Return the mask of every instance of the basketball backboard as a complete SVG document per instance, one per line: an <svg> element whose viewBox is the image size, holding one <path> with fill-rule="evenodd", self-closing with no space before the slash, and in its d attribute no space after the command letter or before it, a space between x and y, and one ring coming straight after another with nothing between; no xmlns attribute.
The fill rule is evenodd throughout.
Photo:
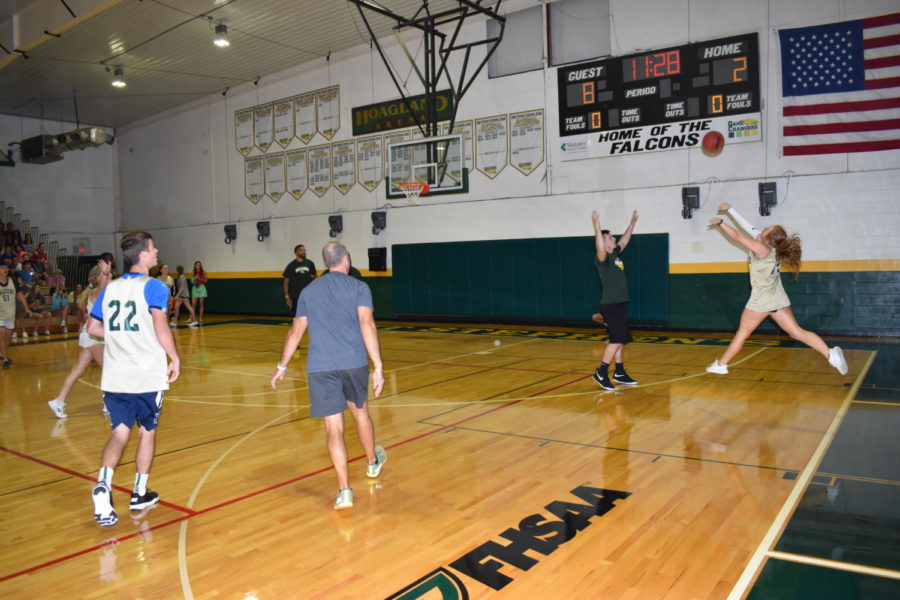
<svg viewBox="0 0 900 600"><path fill-rule="evenodd" d="M387 198L398 198L404 196L400 184L404 182L420 181L428 184L428 195L447 193L468 193L468 175L463 154L462 135L456 134L395 143L388 146L387 184Z"/></svg>

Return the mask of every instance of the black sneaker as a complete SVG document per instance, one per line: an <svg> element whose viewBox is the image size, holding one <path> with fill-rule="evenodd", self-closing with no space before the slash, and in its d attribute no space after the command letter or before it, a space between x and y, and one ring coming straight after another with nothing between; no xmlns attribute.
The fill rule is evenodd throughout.
<svg viewBox="0 0 900 600"><path fill-rule="evenodd" d="M614 374L611 380L624 385L638 385L638 382L634 380L628 375L625 373L621 374Z"/></svg>
<svg viewBox="0 0 900 600"><path fill-rule="evenodd" d="M9 358L5 358L2 362L2 368L4 369L8 369L12 366L12 362Z"/></svg>
<svg viewBox="0 0 900 600"><path fill-rule="evenodd" d="M604 389L609 390L615 390L615 387L607 376L601 375L600 369L596 369L593 375L593 380Z"/></svg>
<svg viewBox="0 0 900 600"><path fill-rule="evenodd" d="M130 503L130 511L140 511L159 502L159 497L158 493L148 490L143 495L139 495L136 491L132 493Z"/></svg>

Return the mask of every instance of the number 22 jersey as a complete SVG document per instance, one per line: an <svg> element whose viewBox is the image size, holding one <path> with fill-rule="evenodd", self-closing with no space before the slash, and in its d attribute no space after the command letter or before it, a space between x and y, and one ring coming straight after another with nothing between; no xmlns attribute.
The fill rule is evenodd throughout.
<svg viewBox="0 0 900 600"><path fill-rule="evenodd" d="M163 282L140 273L128 273L106 285L96 301L90 315L103 323L105 347L101 381L101 391L108 392L140 394L168 389L167 364L167 355L156 336L151 309L166 311L168 300L168 290Z"/></svg>

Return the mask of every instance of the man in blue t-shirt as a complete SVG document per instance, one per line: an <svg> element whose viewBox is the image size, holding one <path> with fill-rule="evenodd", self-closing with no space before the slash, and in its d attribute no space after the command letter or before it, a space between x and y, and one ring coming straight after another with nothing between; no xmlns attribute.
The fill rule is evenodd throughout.
<svg viewBox="0 0 900 600"><path fill-rule="evenodd" d="M373 364L372 382L375 396L379 396L383 388L384 378L377 333L374 321L371 291L365 283L349 276L350 260L346 247L337 242L329 242L323 249L323 259L330 272L329 276L315 279L300 294L293 323L284 344L281 358L271 379L272 389L284 377L287 366L307 329L310 333L307 367L308 386L311 404L310 416L324 418L329 451L340 485L334 504L335 510L353 506L353 494L349 484L347 453L343 435L343 411L349 408L356 423L358 435L368 459L367 477L377 478L387 457L384 448L375 444L374 428L368 410L367 401L369 372L367 354Z"/></svg>

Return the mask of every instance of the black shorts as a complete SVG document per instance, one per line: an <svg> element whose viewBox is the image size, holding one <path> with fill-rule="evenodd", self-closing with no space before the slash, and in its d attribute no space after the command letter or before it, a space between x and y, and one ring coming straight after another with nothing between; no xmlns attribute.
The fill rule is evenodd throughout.
<svg viewBox="0 0 900 600"><path fill-rule="evenodd" d="M633 341L630 330L628 321L627 302L607 304L601 304L600 310L606 320L609 334L609 343L626 344Z"/></svg>

